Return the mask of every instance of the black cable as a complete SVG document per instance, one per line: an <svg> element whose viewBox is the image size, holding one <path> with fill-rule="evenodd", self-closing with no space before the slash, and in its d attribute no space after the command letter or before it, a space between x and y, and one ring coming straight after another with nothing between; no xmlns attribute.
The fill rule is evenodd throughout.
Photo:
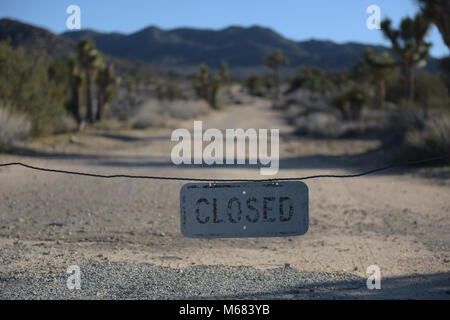
<svg viewBox="0 0 450 320"><path fill-rule="evenodd" d="M358 177L394 168L399 167L404 167L442 160L450 159L450 154L446 155L420 160L388 165L360 173L343 175L332 175L330 174L288 178L251 179L208 179L202 178L180 177L149 176L145 175L127 175L123 174L115 175L107 175L81 172L43 168L30 165L20 162L0 163L0 167L13 166L20 166L34 170L54 173L58 173L91 177L102 178L118 178L141 179L164 180L186 181L209 182L253 182L276 181L295 181L322 178L349 178Z"/></svg>

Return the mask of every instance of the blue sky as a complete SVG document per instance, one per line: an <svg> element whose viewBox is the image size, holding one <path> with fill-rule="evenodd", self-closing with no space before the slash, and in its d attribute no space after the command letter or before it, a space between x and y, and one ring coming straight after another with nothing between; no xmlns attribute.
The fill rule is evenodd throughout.
<svg viewBox="0 0 450 320"><path fill-rule="evenodd" d="M149 25L155 25L165 29L177 27L192 27L218 29L233 25L247 26L256 25L267 26L293 40L326 39L338 42L354 41L366 43L389 44L383 37L380 30L368 30L366 26L367 15L366 8L373 3L381 8L382 17L390 16L396 26L402 17L414 14L419 10L415 0L266 0L128 0L124 1L86 0L19 0L9 1L1 0L0 5L0 17L9 17L46 28L57 33L66 31L67 7L73 3L81 7L81 27L110 32L117 31L124 33L131 33ZM438 30L433 26L428 39L433 42L432 55L437 56L449 55L449 51L443 42Z"/></svg>

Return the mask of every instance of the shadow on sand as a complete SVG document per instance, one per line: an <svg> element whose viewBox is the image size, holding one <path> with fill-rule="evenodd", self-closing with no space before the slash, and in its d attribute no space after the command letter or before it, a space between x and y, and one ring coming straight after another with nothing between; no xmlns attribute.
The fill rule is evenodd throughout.
<svg viewBox="0 0 450 320"><path fill-rule="evenodd" d="M202 297L202 299L309 299L431 299L450 300L450 272L442 272L444 273L426 274L419 274L408 276L401 276L385 278L381 278L381 289L377 289L369 290L366 284L367 278L361 278L358 280L338 281L331 279L325 282L316 282L309 284L299 284L283 290L234 295Z"/></svg>

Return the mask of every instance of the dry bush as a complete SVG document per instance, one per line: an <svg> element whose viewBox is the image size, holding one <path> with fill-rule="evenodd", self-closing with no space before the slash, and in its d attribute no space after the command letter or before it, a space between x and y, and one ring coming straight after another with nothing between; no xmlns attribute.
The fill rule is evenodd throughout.
<svg viewBox="0 0 450 320"><path fill-rule="evenodd" d="M314 112L329 112L337 114L336 110L329 104L329 95L315 93L307 90L300 89L286 96L282 102L281 101L282 108L286 110L289 116L299 116Z"/></svg>
<svg viewBox="0 0 450 320"><path fill-rule="evenodd" d="M407 132L401 150L401 156L409 159L430 157L444 155L450 153L450 115L446 114L437 115L425 121L424 128L420 129L412 129Z"/></svg>
<svg viewBox="0 0 450 320"><path fill-rule="evenodd" d="M339 134L341 123L339 119L331 114L322 112L315 112L300 116L293 119L297 134L310 136L314 137L327 138L337 137Z"/></svg>
<svg viewBox="0 0 450 320"><path fill-rule="evenodd" d="M329 138L338 136L341 122L340 116L336 110L330 106L327 100L323 95L306 90L300 89L286 96L282 103L282 107L285 111L286 116L295 127L298 134L316 137L325 137Z"/></svg>
<svg viewBox="0 0 450 320"><path fill-rule="evenodd" d="M59 134L68 133L78 132L80 130L77 122L74 118L74 117L68 115L64 115L61 120L60 124L55 128L55 134Z"/></svg>
<svg viewBox="0 0 450 320"><path fill-rule="evenodd" d="M222 106L238 105L242 105L251 104L254 100L250 94L244 90L242 86L238 84L234 84L223 87L218 93L218 98Z"/></svg>
<svg viewBox="0 0 450 320"><path fill-rule="evenodd" d="M166 102L164 106L170 115L172 117L178 119L189 119L199 117L203 115L207 114L210 109L208 105L205 101L201 100L187 100L189 101L177 100L179 101Z"/></svg>
<svg viewBox="0 0 450 320"><path fill-rule="evenodd" d="M17 142L25 140L28 136L30 132L31 128L30 122L25 115L16 113L12 113L5 108L0 107L0 150L3 148L8 148L12 146Z"/></svg>
<svg viewBox="0 0 450 320"><path fill-rule="evenodd" d="M167 112L163 110L161 110L160 105L158 100L149 100L141 106L138 110L136 114L133 118L132 123L133 128L138 129L145 129L151 127L159 127L164 126L169 116Z"/></svg>
<svg viewBox="0 0 450 320"><path fill-rule="evenodd" d="M185 100L163 101L152 99L141 105L137 113L133 118L133 128L139 129L143 129L151 127L160 127L165 125L169 119L187 119L199 117L206 114L210 109L207 103L202 100Z"/></svg>
<svg viewBox="0 0 450 320"><path fill-rule="evenodd" d="M330 100L331 96L323 95L304 90L297 90L291 94L287 95L283 102L283 107L286 117L296 128L298 134L314 137L325 138L340 138L376 136L393 142L395 141L401 142L406 133L415 130L419 133L425 126L424 114L422 106L403 101L399 104L386 102L381 110L367 105L362 108L359 119L345 119L339 111L331 105ZM436 114L433 116L438 117L445 112L441 109L430 109L430 114Z"/></svg>
<svg viewBox="0 0 450 320"><path fill-rule="evenodd" d="M331 95L315 93L307 90L298 90L285 97L283 104L286 116L295 127L298 134L314 137L325 138L333 138L348 137L371 134L387 126L390 110L371 110L363 107L360 119L354 120L344 119L341 113L330 104Z"/></svg>

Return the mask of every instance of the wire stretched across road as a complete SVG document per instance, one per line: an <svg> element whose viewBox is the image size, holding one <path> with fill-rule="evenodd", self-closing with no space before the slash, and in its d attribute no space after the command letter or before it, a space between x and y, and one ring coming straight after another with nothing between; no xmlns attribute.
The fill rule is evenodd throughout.
<svg viewBox="0 0 450 320"><path fill-rule="evenodd" d="M297 181L322 178L351 178L363 176L394 168L414 166L426 163L441 161L450 159L450 154L440 156L426 159L392 164L359 173L342 175L328 174L314 175L299 177L276 178L258 179L220 179L204 178L182 177L153 176L149 175L136 175L122 174L110 175L82 172L72 171L39 167L20 162L0 163L0 167L15 166L21 166L29 169L46 172L90 177L110 179L115 178L140 179L159 180L185 181L208 182L249 182L282 181Z"/></svg>

